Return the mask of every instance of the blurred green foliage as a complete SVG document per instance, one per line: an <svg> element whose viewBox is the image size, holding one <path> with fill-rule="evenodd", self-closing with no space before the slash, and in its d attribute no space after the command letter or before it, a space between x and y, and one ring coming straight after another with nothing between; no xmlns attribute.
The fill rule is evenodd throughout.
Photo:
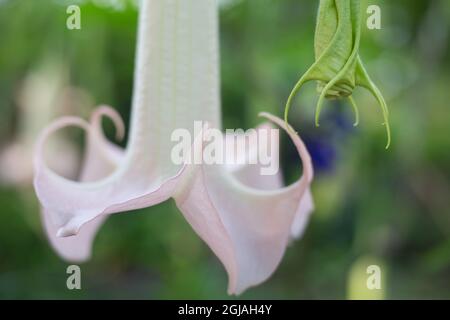
<svg viewBox="0 0 450 320"><path fill-rule="evenodd" d="M393 142L389 151L384 150L385 134L375 101L363 91L355 93L361 109L361 125L355 129L351 127L352 115L349 105L338 102L326 102L320 128L313 127L313 116L316 94L314 86L306 86L293 105L290 121L305 139L312 153L317 173L313 189L317 208L304 237L289 247L279 268L267 282L248 291L238 298L364 298L351 288L351 272L361 266L361 257L370 256L383 265L383 297L388 298L450 298L450 111L450 50L449 45L450 3L446 0L373 0L382 10L382 30L364 30L361 51L370 73L383 92L390 107ZM0 190L0 298L226 298L226 274L219 262L184 220L172 201L147 209L110 217L95 241L93 258L82 266L82 291L66 290L66 264L53 253L41 229L38 204L31 186L1 185ZM108 6L108 1L68 1L2 0L0 7L0 150L17 135L21 116L17 97L25 76L47 61L62 63L68 70L70 84L88 92L94 105L106 103L116 107L128 123L132 87L137 16L137 10L131 1L122 1L120 11ZM285 100L296 80L313 61L313 39L317 1L297 0L242 0L222 2L221 10L221 54L223 119L225 128L250 127L258 123L257 113L265 110L282 116ZM285 178L290 182L299 176L298 160L292 147L285 143L282 156ZM82 30L66 30L66 5L80 2L82 13Z"/></svg>

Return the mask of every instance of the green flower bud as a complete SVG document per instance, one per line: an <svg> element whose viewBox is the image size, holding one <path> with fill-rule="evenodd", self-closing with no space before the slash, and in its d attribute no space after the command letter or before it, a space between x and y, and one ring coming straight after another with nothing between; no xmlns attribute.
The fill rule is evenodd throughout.
<svg viewBox="0 0 450 320"><path fill-rule="evenodd" d="M299 80L292 91L286 103L285 119L287 123L288 114L293 99L300 89L306 82L314 80L318 82L317 89L320 94L316 109L315 123L318 127L320 114L325 99L347 98L354 109L356 119L355 126L359 123L358 109L352 97L353 90L358 86L365 88L377 99L382 111L387 134L387 148L389 147L391 139L388 119L389 115L387 105L380 91L370 78L359 56L359 51L362 23L361 0L320 0L314 43L315 55L315 62Z"/></svg>

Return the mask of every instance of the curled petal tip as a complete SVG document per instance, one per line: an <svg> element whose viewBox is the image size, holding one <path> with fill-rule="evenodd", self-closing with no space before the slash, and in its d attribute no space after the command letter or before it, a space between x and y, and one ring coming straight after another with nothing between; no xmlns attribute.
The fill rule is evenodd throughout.
<svg viewBox="0 0 450 320"><path fill-rule="evenodd" d="M91 122L97 126L101 127L101 118L104 116L108 117L113 123L115 127L116 133L116 140L119 141L123 140L125 133L125 125L121 116L116 110L111 107L106 105L102 105L95 110L91 117Z"/></svg>
<svg viewBox="0 0 450 320"><path fill-rule="evenodd" d="M258 117L262 117L267 119L271 117L271 114L270 114L266 112L259 112L258 115Z"/></svg>

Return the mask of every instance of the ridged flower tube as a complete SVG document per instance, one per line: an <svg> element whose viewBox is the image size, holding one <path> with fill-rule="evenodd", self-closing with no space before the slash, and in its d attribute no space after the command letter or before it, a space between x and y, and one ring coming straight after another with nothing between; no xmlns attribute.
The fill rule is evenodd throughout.
<svg viewBox="0 0 450 320"><path fill-rule="evenodd" d="M314 43L315 63L307 70L294 87L287 101L285 111L285 121L288 121L288 114L294 98L304 84L310 81L317 81L317 90L320 95L316 108L315 122L318 127L320 114L325 99L336 99L343 98L348 99L355 112L355 126L358 125L359 119L358 109L352 95L355 88L359 86L368 90L376 99L381 109L387 134L387 141L386 148L390 146L391 138L389 123L389 114L386 102L378 87L374 84L364 66L359 54L362 22L361 0L320 0L319 5Z"/></svg>
<svg viewBox="0 0 450 320"><path fill-rule="evenodd" d="M91 245L96 232L106 217L111 214L151 206L172 198L188 222L224 265L229 277L228 290L229 294L237 294L266 280L276 269L290 240L301 235L313 208L313 203L309 187L313 177L313 170L309 154L300 138L280 119L268 114L260 114L286 131L294 143L302 163L303 176L292 185L283 188L280 174L264 176L249 166L232 166L220 164L192 164L187 161L176 165L171 158L171 134L180 127L189 130L195 137L190 148L190 156L201 156L205 147L203 143L221 123L219 83L218 30L218 10L216 0L149 0L141 2L134 87L129 140L125 151L107 140L102 132L100 119L105 116L114 121L119 138L124 134L124 126L118 113L105 105L94 112L89 122L75 117L65 117L49 125L39 137L34 158L35 175L34 186L43 208L43 218L50 241L58 253L65 259L81 261L90 257ZM68 126L80 127L87 132L87 147L82 175L78 181L71 181L59 176L46 165L44 159L44 147L49 137L57 131ZM192 129L195 121L205 122L200 133ZM249 149L248 156L256 150Z"/></svg>

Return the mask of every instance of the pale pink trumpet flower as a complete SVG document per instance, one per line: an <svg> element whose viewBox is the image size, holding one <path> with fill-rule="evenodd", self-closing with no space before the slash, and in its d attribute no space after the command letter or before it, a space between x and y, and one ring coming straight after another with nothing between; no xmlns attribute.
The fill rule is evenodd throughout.
<svg viewBox="0 0 450 320"><path fill-rule="evenodd" d="M174 130L181 128L191 129L195 120L207 123L193 141L189 155L203 154L204 139L209 137L211 128L221 128L219 83L218 14L217 2L210 0L143 0L140 14L134 88L131 115L131 126L127 148L122 150L107 141L102 132L99 118L107 114L115 123L120 137L123 133L123 125L117 113L106 106L95 112L90 123L76 117L65 117L48 126L38 140L35 157L35 190L45 210L46 230L61 237L61 243L53 243L58 252L68 260L83 260L88 258L94 234L107 215L151 206L172 198L194 231L202 238L224 265L229 277L228 293L239 294L249 287L265 281L276 269L291 238L300 236L313 206L309 188L313 175L311 159L301 139L278 118L265 113L261 115L286 130L293 142L302 161L303 175L298 181L287 187L282 187L280 175L263 176L252 166L235 166L222 164L174 164L171 160L171 136ZM45 142L54 132L67 126L79 127L87 131L87 147L83 175L80 182L70 181L52 172L43 161Z"/></svg>

